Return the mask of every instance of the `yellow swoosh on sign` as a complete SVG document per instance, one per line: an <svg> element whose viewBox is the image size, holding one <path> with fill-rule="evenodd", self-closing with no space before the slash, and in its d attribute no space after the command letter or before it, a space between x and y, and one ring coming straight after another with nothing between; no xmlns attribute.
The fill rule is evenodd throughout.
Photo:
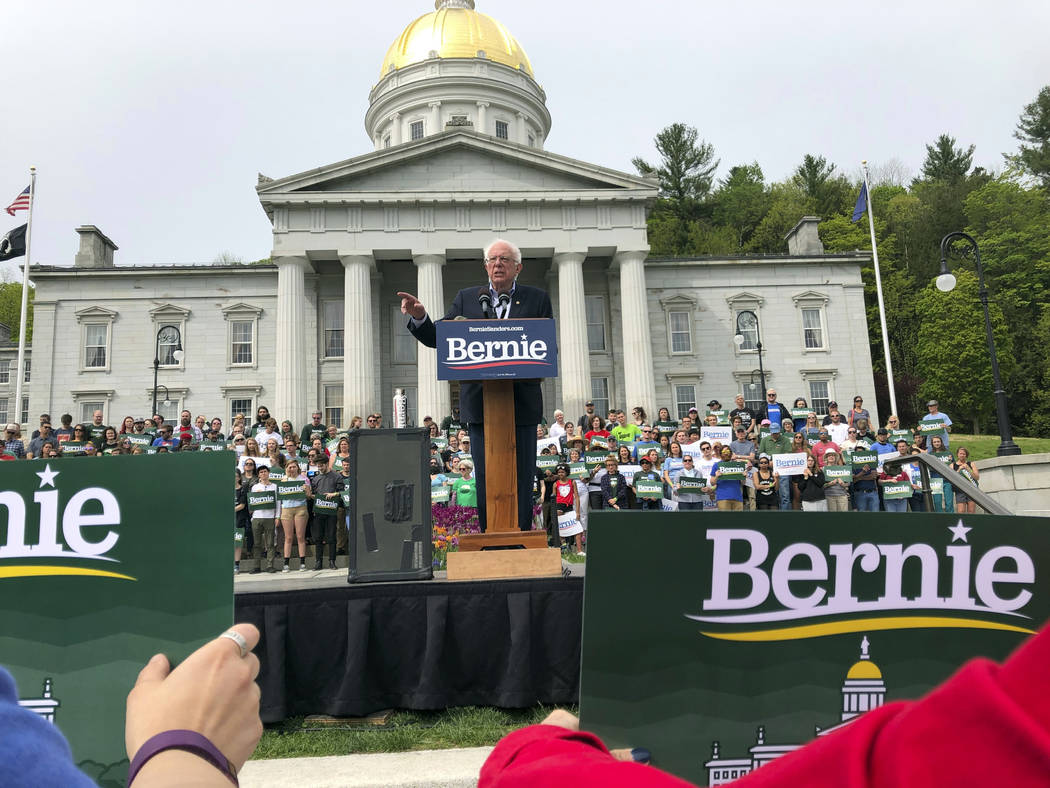
<svg viewBox="0 0 1050 788"><path fill-rule="evenodd" d="M0 566L0 579L6 578L48 576L88 576L103 577L136 581L136 578L123 574L104 570L76 567L36 565L28 565L26 566Z"/></svg>
<svg viewBox="0 0 1050 788"><path fill-rule="evenodd" d="M886 617L882 618L867 618L746 632L720 632L700 631L707 637L724 640L755 642L803 639L848 633L901 629L944 628L964 628L1008 631L1035 635L1035 630L1008 624L980 620L942 617Z"/></svg>

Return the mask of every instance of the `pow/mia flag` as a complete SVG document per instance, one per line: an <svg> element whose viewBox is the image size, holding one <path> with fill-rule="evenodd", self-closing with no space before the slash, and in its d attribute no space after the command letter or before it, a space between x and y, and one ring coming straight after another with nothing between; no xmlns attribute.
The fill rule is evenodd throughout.
<svg viewBox="0 0 1050 788"><path fill-rule="evenodd" d="M25 238L27 226L28 225L24 224L9 231L7 234L0 238L0 261L2 261L25 255L26 251Z"/></svg>

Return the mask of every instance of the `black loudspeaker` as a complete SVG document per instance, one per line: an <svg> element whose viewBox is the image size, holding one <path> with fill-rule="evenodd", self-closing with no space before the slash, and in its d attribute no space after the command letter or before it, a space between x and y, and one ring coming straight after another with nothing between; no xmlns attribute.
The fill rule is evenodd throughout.
<svg viewBox="0 0 1050 788"><path fill-rule="evenodd" d="M428 467L430 436L425 429L356 429L349 433L351 478L348 583L433 579L430 481Z"/></svg>

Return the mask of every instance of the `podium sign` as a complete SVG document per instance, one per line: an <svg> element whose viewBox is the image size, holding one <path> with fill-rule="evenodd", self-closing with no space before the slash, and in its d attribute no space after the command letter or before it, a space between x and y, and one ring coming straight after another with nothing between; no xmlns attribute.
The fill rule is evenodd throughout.
<svg viewBox="0 0 1050 788"><path fill-rule="evenodd" d="M555 320L546 318L497 320L443 320L436 323L439 380L480 380L512 378L544 378L557 376L557 348Z"/></svg>

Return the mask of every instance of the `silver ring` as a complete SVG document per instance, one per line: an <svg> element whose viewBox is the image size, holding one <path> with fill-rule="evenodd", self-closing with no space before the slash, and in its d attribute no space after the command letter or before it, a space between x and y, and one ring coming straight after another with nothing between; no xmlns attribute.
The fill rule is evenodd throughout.
<svg viewBox="0 0 1050 788"><path fill-rule="evenodd" d="M236 643L240 651L240 657L243 658L247 656L250 652L247 642L243 635L236 631L231 629L222 633L221 637L227 638Z"/></svg>

